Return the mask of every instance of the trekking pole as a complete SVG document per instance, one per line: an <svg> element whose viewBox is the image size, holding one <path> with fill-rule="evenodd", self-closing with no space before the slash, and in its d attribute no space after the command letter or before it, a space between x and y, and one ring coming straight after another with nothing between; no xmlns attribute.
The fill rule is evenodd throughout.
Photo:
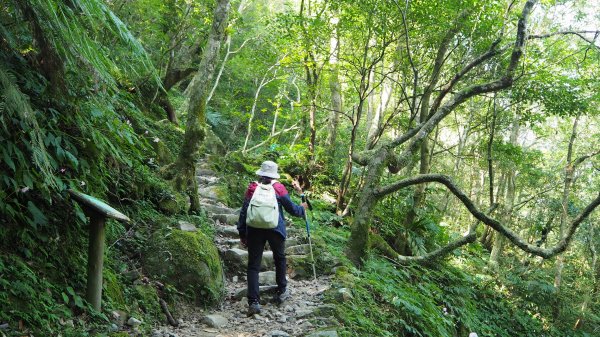
<svg viewBox="0 0 600 337"><path fill-rule="evenodd" d="M305 209L304 216L306 226L307 236L308 236L309 246L312 263L312 264L313 275L315 282L317 277L316 276L315 261L313 253L311 238L310 233L310 224L308 219L306 210ZM309 210L313 211L312 210L312 206L309 201L307 197L303 194L301 196L303 202L307 203Z"/></svg>

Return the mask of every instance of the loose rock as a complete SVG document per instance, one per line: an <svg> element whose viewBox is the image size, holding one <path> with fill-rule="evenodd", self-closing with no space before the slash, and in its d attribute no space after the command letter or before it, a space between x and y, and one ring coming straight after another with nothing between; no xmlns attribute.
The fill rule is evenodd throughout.
<svg viewBox="0 0 600 337"><path fill-rule="evenodd" d="M203 317L202 322L210 327L215 328L221 328L227 325L228 321L226 318L220 315L215 314L211 314Z"/></svg>
<svg viewBox="0 0 600 337"><path fill-rule="evenodd" d="M131 316L127 322L127 326L128 325L134 328L139 327L137 326L141 325L142 321Z"/></svg>

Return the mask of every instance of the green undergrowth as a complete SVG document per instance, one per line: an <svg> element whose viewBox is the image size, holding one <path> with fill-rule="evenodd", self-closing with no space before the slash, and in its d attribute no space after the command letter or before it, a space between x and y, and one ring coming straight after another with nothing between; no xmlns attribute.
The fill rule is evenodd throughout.
<svg viewBox="0 0 600 337"><path fill-rule="evenodd" d="M593 317L586 317L586 328L574 331L570 322L575 322L577 313L565 309L560 318L566 321L562 323L552 319L552 305L555 295L550 272L524 267L494 274L485 267L487 252L477 245L467 248L463 253L455 252L451 259L431 267L412 265L399 265L379 256L369 256L362 268L357 269L346 259L344 253L349 235L349 228L344 221L333 214L330 206L316 200L312 203L317 206L309 215L314 242L323 242L315 247L320 256L324 252L334 257L335 262L329 261L322 265L317 257L317 268L320 273L331 272L333 266L338 266L334 270L333 290L327 294L328 300L336 305L336 316L342 326L337 329L341 336L438 336L443 337L466 336L473 331L480 336L508 337L517 336L593 336ZM336 294L336 288L349 288L353 296L350 300L342 301ZM294 226L301 230L305 224L300 221L294 221Z"/></svg>
<svg viewBox="0 0 600 337"><path fill-rule="evenodd" d="M480 336L562 336L555 331L546 329L542 321L536 315L516 306L508 299L497 295L492 287L456 268L446 265L435 268L426 268L415 266L397 266L384 259L373 257L366 261L363 269L338 272L337 278L343 285L351 289L355 298L346 302L338 303L338 315L344 325L342 336L465 336L474 331Z"/></svg>
<svg viewBox="0 0 600 337"><path fill-rule="evenodd" d="M534 303L526 296L522 296L509 290L511 283L504 279L482 274L473 275L466 271L445 263L433 268L428 268L417 266L401 266L379 257L370 257L361 270L351 267L337 269L334 285L338 287L346 287L352 290L353 298L347 301L337 302L334 297L329 298L336 303L338 318L342 324L341 336L465 336L474 331L480 336L557 336L593 336L583 331L574 331L566 327L561 330L552 324L548 312L550 302ZM529 282L521 280L522 285Z"/></svg>

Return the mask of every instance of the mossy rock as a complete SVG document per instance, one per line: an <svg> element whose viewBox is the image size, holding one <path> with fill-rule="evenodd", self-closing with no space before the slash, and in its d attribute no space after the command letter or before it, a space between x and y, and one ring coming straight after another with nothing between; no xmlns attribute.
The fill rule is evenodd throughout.
<svg viewBox="0 0 600 337"><path fill-rule="evenodd" d="M339 266L341 267L336 268L335 275L336 280L341 284L344 285L350 285L354 284L357 280L356 276L351 273L348 267L344 266Z"/></svg>
<svg viewBox="0 0 600 337"><path fill-rule="evenodd" d="M167 214L172 215L183 212L187 206L187 202L183 196L178 194L164 194L158 202L158 207L163 213Z"/></svg>
<svg viewBox="0 0 600 337"><path fill-rule="evenodd" d="M124 309L126 306L126 302L124 296L123 288L116 274L112 270L108 268L104 270L103 275L104 282L103 283L103 294L106 298L109 301L119 309Z"/></svg>
<svg viewBox="0 0 600 337"><path fill-rule="evenodd" d="M210 305L215 303L221 299L223 292L223 273L217 249L211 239L202 232L186 232L179 230L172 230L166 235L159 233L155 234L151 240L145 255L144 263L146 271L153 277L173 286L180 291L190 296L196 304Z"/></svg>

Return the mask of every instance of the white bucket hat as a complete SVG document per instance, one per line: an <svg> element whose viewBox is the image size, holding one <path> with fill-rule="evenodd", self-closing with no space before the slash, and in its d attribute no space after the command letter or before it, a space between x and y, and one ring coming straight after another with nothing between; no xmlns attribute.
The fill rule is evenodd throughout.
<svg viewBox="0 0 600 337"><path fill-rule="evenodd" d="M277 172L278 168L278 166L275 162L271 161L265 161L261 164L261 168L257 171L256 172L257 175L271 178L275 179L280 178L280 176Z"/></svg>

